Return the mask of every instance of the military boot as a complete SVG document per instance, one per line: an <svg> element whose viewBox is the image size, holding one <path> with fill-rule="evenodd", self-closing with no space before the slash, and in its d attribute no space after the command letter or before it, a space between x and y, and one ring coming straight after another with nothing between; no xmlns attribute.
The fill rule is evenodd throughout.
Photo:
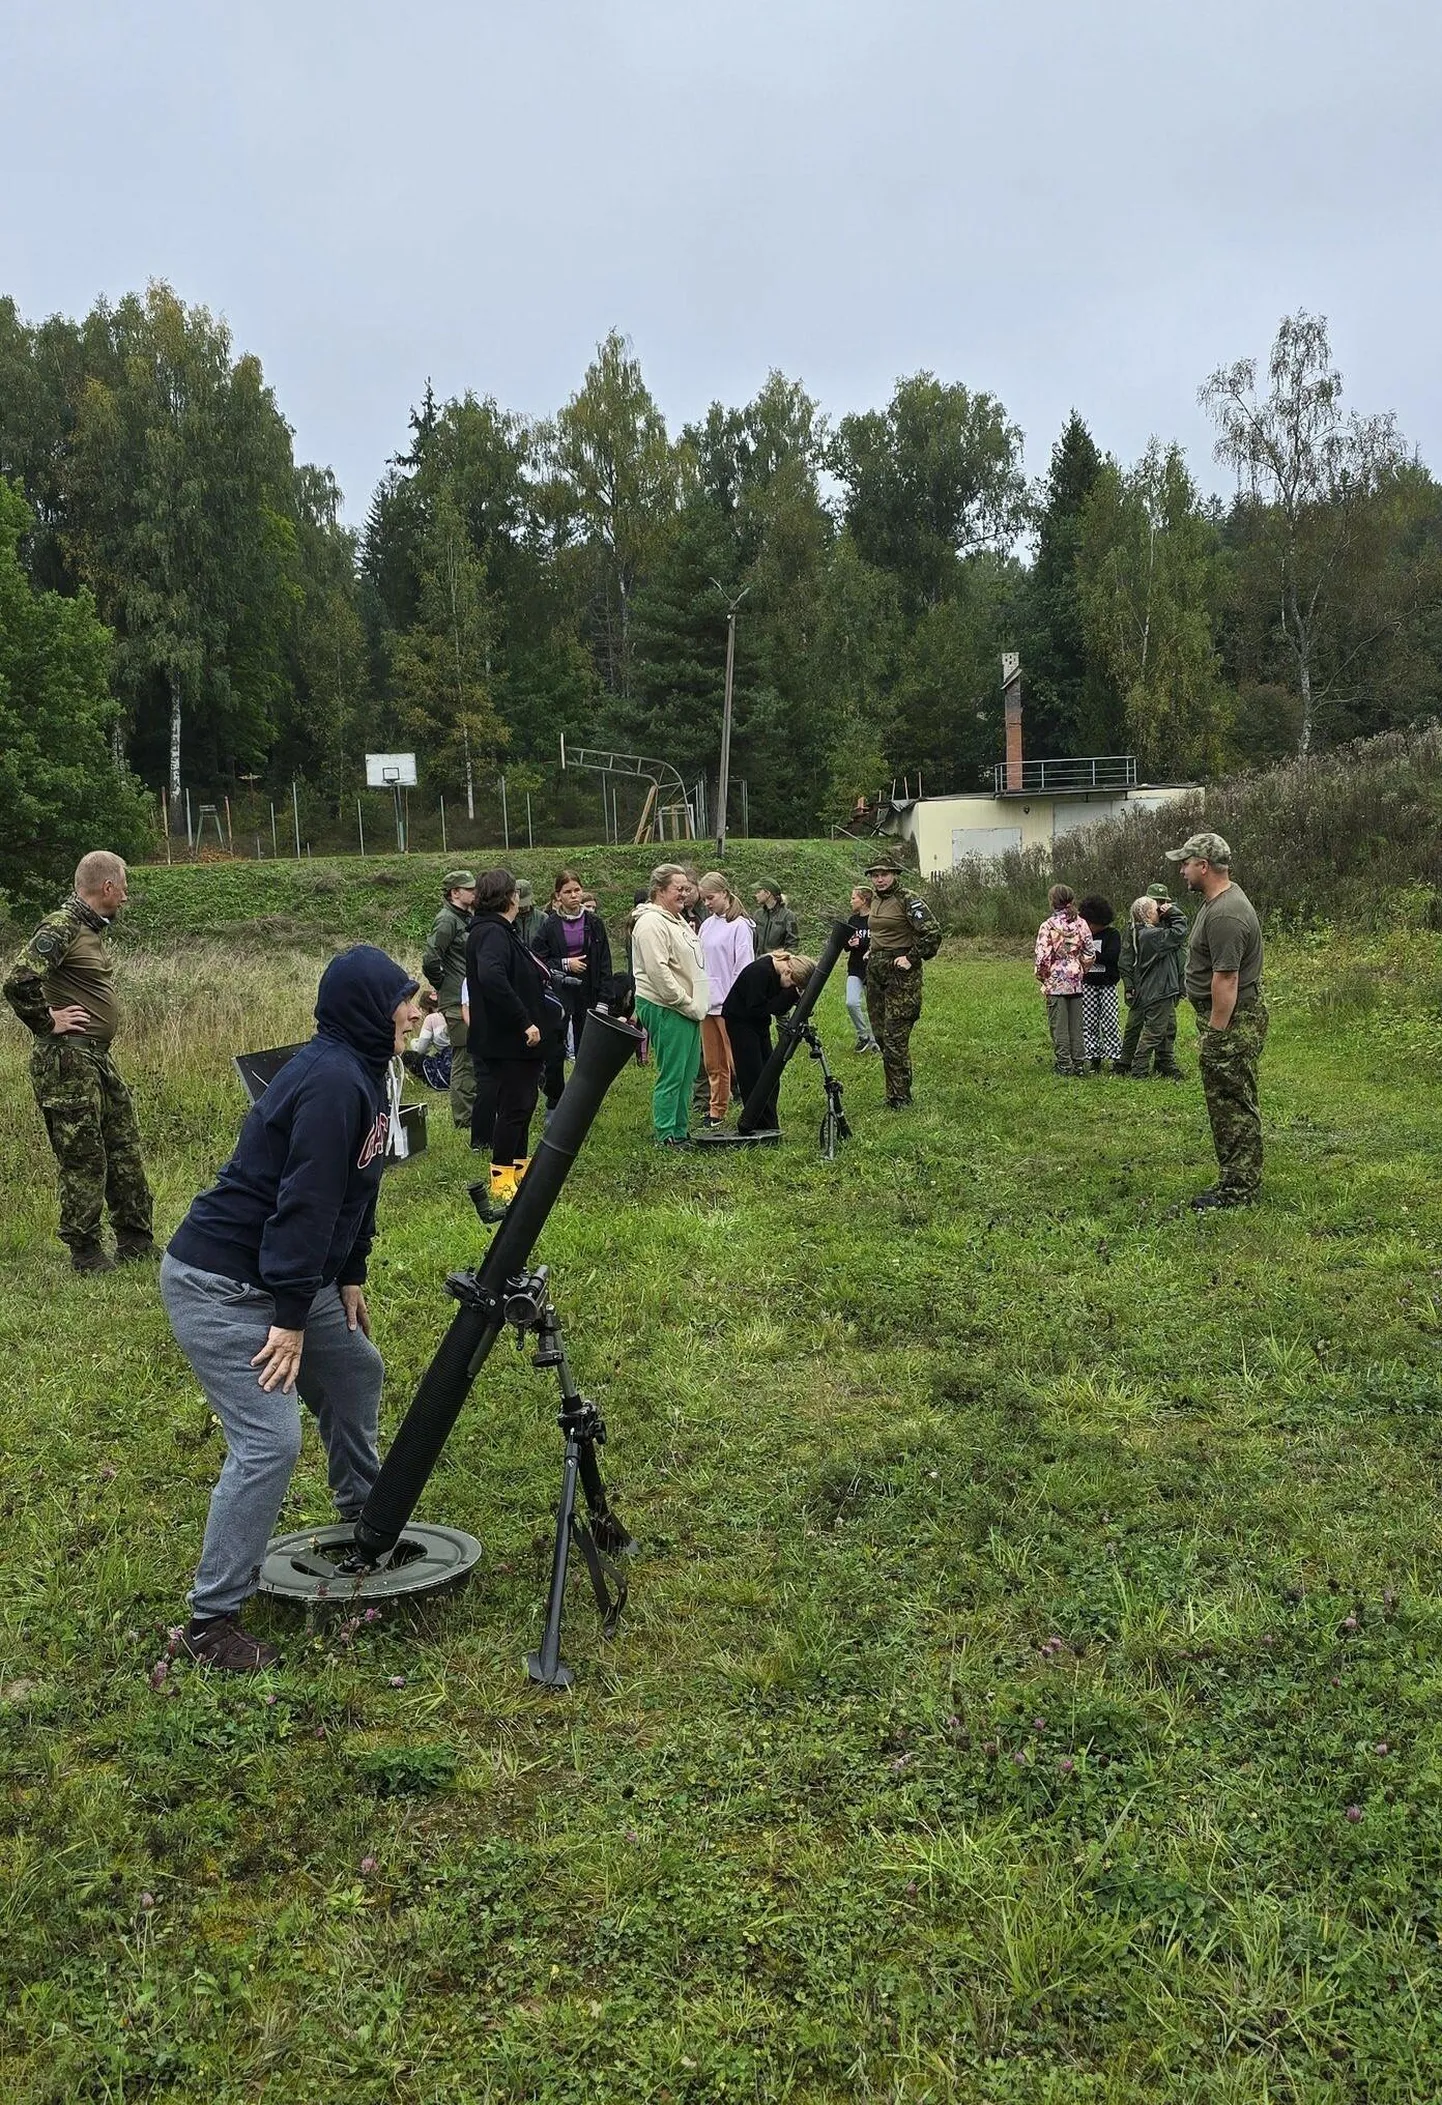
<svg viewBox="0 0 1442 2105"><path fill-rule="evenodd" d="M107 1273L116 1269L116 1262L98 1241L75 1244L71 1249L72 1269L79 1273Z"/></svg>
<svg viewBox="0 0 1442 2105"><path fill-rule="evenodd" d="M162 1252L149 1235L143 1237L137 1236L121 1236L117 1238L116 1259L117 1264L159 1262Z"/></svg>

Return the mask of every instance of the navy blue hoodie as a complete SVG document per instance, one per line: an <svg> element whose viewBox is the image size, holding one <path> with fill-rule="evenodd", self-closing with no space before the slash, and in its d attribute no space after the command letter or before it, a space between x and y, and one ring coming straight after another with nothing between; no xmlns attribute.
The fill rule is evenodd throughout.
<svg viewBox="0 0 1442 2105"><path fill-rule="evenodd" d="M236 1147L214 1187L196 1198L169 1246L171 1256L188 1266L263 1288L274 1298L276 1326L302 1330L313 1299L322 1286L364 1282L388 1130L386 1070L394 1048L394 1011L418 984L381 950L363 944L332 958L320 981L315 1011L318 1033L282 1067L242 1124Z"/></svg>

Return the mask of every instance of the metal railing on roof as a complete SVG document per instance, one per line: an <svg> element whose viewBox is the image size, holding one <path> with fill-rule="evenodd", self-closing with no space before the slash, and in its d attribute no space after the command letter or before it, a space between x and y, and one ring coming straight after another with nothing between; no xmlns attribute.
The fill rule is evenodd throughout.
<svg viewBox="0 0 1442 2105"><path fill-rule="evenodd" d="M1137 785L1136 756L1128 754L1080 758L1024 760L1018 769L1003 761L986 771L995 795L1075 794L1131 788Z"/></svg>

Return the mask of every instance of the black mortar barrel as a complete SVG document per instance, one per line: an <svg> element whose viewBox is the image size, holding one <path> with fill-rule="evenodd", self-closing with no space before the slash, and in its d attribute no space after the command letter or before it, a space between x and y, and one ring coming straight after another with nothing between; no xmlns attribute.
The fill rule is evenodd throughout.
<svg viewBox="0 0 1442 2105"><path fill-rule="evenodd" d="M847 922L837 920L832 923L830 933L817 962L816 968L792 1011L779 1021L778 1042L741 1111L736 1128L740 1134L756 1131L759 1114L777 1088L783 1071L800 1041L800 1034L852 933Z"/></svg>
<svg viewBox="0 0 1442 2105"><path fill-rule="evenodd" d="M355 1528L356 1547L371 1558L391 1551L408 1523L476 1377L503 1328L498 1307L506 1280L525 1269L536 1240L610 1087L637 1049L642 1033L619 1019L593 1011L588 1015L576 1061L556 1109L531 1158L530 1165L473 1281L479 1294L495 1297L495 1309L462 1304L421 1380L414 1399L391 1444L378 1477Z"/></svg>

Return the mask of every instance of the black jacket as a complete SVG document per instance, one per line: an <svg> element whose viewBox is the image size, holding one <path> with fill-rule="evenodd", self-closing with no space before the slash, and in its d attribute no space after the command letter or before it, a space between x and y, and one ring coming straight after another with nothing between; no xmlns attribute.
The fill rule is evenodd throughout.
<svg viewBox="0 0 1442 2105"><path fill-rule="evenodd" d="M529 1059L543 1060L546 1040L555 1030L559 1006L550 990L548 971L524 946L513 924L496 912L475 915L467 944L466 975L470 1015L468 1046L473 1058L485 1061ZM542 1032L541 1043L527 1046L524 1033L532 1023Z"/></svg>
<svg viewBox="0 0 1442 2105"><path fill-rule="evenodd" d="M847 956L847 977L865 979L870 939L869 932L869 915L865 913L854 913L848 917L848 927L852 935L860 939L853 949L848 943Z"/></svg>
<svg viewBox="0 0 1442 2105"><path fill-rule="evenodd" d="M1119 965L1121 946L1121 933L1113 926L1107 926L1095 934L1098 947L1097 956L1087 968L1084 977L1086 986L1104 986L1117 984L1121 976Z"/></svg>
<svg viewBox="0 0 1442 2105"><path fill-rule="evenodd" d="M768 1030L771 1020L782 1016L795 1006L799 998L795 988L783 987L774 958L764 954L742 970L722 1003L722 1018L729 1023L734 1022L760 1030Z"/></svg>
<svg viewBox="0 0 1442 2105"><path fill-rule="evenodd" d="M583 915L583 974L573 974L564 970L567 952L563 918L554 912L547 915L533 947L534 953L549 969L553 986L573 1012L589 1010L601 996L603 986L612 976L611 950L606 930L598 915L587 909Z"/></svg>
<svg viewBox="0 0 1442 2105"><path fill-rule="evenodd" d="M374 947L360 945L332 959L321 979L316 1005L317 1035L286 1063L253 1106L213 1189L196 1196L169 1249L181 1264L263 1288L274 1297L276 1325L301 1330L321 1286L364 1282L388 1132L386 1070L394 1048L393 1011L417 986L402 968Z"/></svg>

